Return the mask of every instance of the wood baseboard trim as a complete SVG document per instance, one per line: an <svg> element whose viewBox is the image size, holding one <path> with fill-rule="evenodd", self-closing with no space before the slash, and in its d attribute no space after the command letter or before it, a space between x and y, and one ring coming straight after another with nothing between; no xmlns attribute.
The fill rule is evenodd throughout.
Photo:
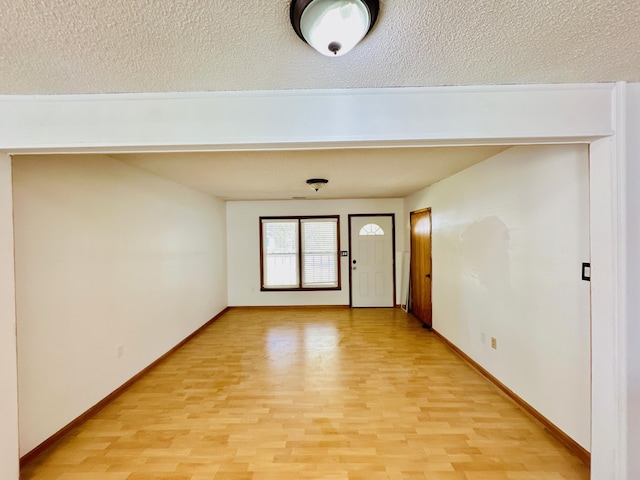
<svg viewBox="0 0 640 480"><path fill-rule="evenodd" d="M398 305L387 307L353 307L347 304L336 304L332 305L279 305L257 306L253 305L245 306L231 306L227 308L232 309L236 309L253 310L276 309L312 309L316 310L321 309L338 309L361 308L400 308L400 305Z"/></svg>
<svg viewBox="0 0 640 480"><path fill-rule="evenodd" d="M277 309L339 309L350 308L350 305L275 305L261 306L250 305L246 306L231 306L227 308L234 310L254 310Z"/></svg>
<svg viewBox="0 0 640 480"><path fill-rule="evenodd" d="M164 361L171 355L202 332L206 328L228 311L231 307L227 307L180 342L171 349L131 378L122 385L61 429L57 432L20 458L20 469L28 464L41 454L67 435L70 431L86 422L122 394L140 379L146 375Z"/></svg>
<svg viewBox="0 0 640 480"><path fill-rule="evenodd" d="M590 453L520 397L460 349L441 334L434 329L430 330L446 345L472 367L484 376L526 412L536 420L554 437L567 447L571 452L589 467L591 462L591 457Z"/></svg>

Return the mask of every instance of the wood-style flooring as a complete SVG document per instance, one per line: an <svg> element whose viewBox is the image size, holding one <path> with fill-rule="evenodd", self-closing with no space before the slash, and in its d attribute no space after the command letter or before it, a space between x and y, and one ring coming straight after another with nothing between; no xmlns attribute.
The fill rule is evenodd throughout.
<svg viewBox="0 0 640 480"><path fill-rule="evenodd" d="M26 466L20 474L23 480L201 480L244 479L267 480L308 479L349 480L407 479L454 480L534 480L589 479L589 469L516 405L401 309L284 308L280 309L232 309L96 415Z"/></svg>

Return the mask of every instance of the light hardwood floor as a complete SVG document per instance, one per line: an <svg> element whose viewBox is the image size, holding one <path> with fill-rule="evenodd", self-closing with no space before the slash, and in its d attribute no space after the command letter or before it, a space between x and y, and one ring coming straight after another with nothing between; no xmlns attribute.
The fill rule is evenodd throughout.
<svg viewBox="0 0 640 480"><path fill-rule="evenodd" d="M530 480L589 479L589 469L518 407L401 309L286 308L282 309L232 309L95 416L21 470L21 479L46 480L199 480L242 479L269 480L306 479L351 480L404 479Z"/></svg>

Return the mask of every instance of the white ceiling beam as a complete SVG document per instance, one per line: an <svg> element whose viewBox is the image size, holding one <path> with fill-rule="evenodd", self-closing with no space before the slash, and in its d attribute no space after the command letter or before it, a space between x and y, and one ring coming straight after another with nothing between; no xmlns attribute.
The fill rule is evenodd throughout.
<svg viewBox="0 0 640 480"><path fill-rule="evenodd" d="M545 142L588 141L610 135L614 131L611 113L613 84L583 84L428 88L183 93L34 96L0 96L0 151L8 153L187 151L239 150L378 146L382 147L477 144L513 144Z"/></svg>

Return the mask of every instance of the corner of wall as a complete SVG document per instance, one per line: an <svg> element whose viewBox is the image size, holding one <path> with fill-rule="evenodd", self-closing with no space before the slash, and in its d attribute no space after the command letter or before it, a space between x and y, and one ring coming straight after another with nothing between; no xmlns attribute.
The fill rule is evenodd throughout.
<svg viewBox="0 0 640 480"><path fill-rule="evenodd" d="M640 220L638 216L640 209L640 153L640 138L637 134L640 130L640 83L628 83L626 87L626 195L625 203L626 211L626 300L627 336L626 340L627 368L626 397L627 419L627 478L640 478L640 457L631 453L640 451L640 297L632 293L640 291L640 249Z"/></svg>
<svg viewBox="0 0 640 480"><path fill-rule="evenodd" d="M18 458L18 413L17 380L16 325L14 253L13 222L12 176L12 161L9 155L0 153L0 418L2 418L2 428L0 428L0 478L9 480L18 479L19 475Z"/></svg>

